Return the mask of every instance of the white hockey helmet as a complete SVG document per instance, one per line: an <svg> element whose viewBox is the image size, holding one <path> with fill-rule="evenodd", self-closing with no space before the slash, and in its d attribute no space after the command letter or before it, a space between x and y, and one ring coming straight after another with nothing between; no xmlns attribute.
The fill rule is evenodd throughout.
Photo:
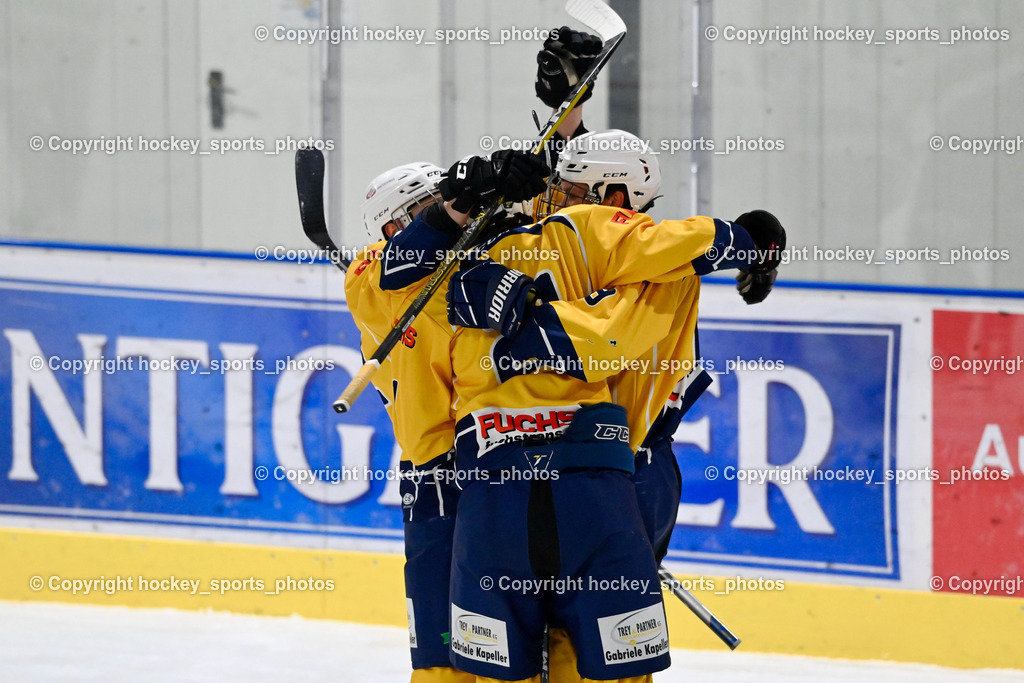
<svg viewBox="0 0 1024 683"><path fill-rule="evenodd" d="M569 141L561 153L554 173L549 180L547 191L536 200L534 214L537 221L567 205L568 195L560 186L562 181L584 185L587 189L583 202L598 204L605 199L609 186L622 185L626 189L628 208L638 211L646 211L654 201L660 188L661 176L659 163L646 142L627 132L616 129L599 132L589 132Z"/></svg>
<svg viewBox="0 0 1024 683"><path fill-rule="evenodd" d="M440 167L426 162L415 162L390 169L373 179L368 188L361 208L364 228L372 241L390 237L384 229L392 222L397 223L397 231L405 228L412 222L414 208L421 204L428 205L436 201L441 201L441 196L436 187L444 172Z"/></svg>

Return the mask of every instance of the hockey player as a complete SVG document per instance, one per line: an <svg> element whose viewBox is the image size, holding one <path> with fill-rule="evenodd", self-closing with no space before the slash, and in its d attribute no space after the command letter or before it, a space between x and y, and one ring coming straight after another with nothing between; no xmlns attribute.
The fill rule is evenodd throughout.
<svg viewBox="0 0 1024 683"><path fill-rule="evenodd" d="M451 542L457 493L452 474L454 420L450 405L450 376L443 369L448 360L446 345L430 343L436 330L426 317L407 331L402 344L385 362L374 381L392 420L397 441L402 449L402 497L407 559L405 573L414 681L459 681L467 676L448 666L448 591ZM382 263L384 242L409 225L419 213L440 199L435 187L442 169L421 161L387 171L370 184L363 207L363 221L372 243L350 270L346 281L347 301L362 332L363 354L369 355L420 288L407 288L401 262ZM561 99L600 49L601 39L564 27L553 32L538 56L538 93L544 100ZM509 187L507 174L518 166L499 166L509 161L509 153L498 153L493 160L476 163L471 179L473 191L463 199L478 204L499 187L508 198L519 190ZM581 109L574 109L558 131L568 136L583 132ZM539 179L520 199L531 199L545 187ZM443 320L445 302L439 297L434 301ZM551 149L557 148L564 140L557 132ZM516 226L529 216L507 219ZM516 161L542 167L537 160Z"/></svg>
<svg viewBox="0 0 1024 683"><path fill-rule="evenodd" d="M446 473L451 471L451 448L454 424L448 411L447 388L441 401L430 395L430 381L422 383L428 401L396 404L401 346L383 363L374 382L391 420L397 442L402 450L400 492L402 500L406 561L404 568L412 666L411 683L472 683L476 678L451 668L447 654L447 617L448 592L444 587L449 568L436 559L450 556L457 490ZM435 186L443 171L430 163L420 162L389 170L371 181L362 208L363 224L372 242L346 272L346 298L362 337L362 354L368 356L390 328L390 307L385 308L378 286L381 250L385 241L409 225L418 213L440 199ZM418 408L435 409L426 419L419 420ZM411 327L407 342L416 345L416 329ZM420 345L420 352L430 353L430 342ZM383 317L374 317L366 312L383 311ZM416 377L403 378L403 388L406 383L416 381ZM415 469L417 478L406 478Z"/></svg>
<svg viewBox="0 0 1024 683"><path fill-rule="evenodd" d="M393 234L394 228L401 224L397 221L393 222L389 222L386 228L387 231L386 234L389 235ZM675 502L678 503L678 493L675 497ZM394 385L392 388L397 392L397 385ZM379 217L382 215L386 218L387 217L386 213L377 216ZM432 490L439 487L434 486L430 486ZM409 496L407 495L402 497L408 500ZM674 511L673 509L672 517L674 522ZM408 216L406 216L406 225L408 221ZM364 268L368 264L362 264ZM674 465L674 458L673 460L673 467ZM408 339L405 341L408 343ZM442 498L438 500L444 500ZM386 328L384 331L386 332ZM400 441L401 443L401 438ZM408 533L408 528L407 531Z"/></svg>
<svg viewBox="0 0 1024 683"><path fill-rule="evenodd" d="M405 342L385 363L374 382L384 398L399 443L403 448L402 471L416 474L401 481L407 553L406 578L414 670L413 680L459 680L459 673L443 666L449 653L441 635L447 632L447 562L451 554L451 534L456 496L449 454L433 457L452 445L454 422L449 410L450 381L444 382L445 372L439 370L446 359L436 352L447 345L431 343L434 326L417 322ZM371 237L392 235L411 222L412 218L439 198L431 185L441 170L429 164L419 163L397 168L372 181L363 210L364 222ZM396 293L386 294L375 285L380 280L390 281L405 270L400 264L393 264L397 273L388 273L387 261L382 260L383 241L376 243L363 255L367 258L353 265L347 283L349 304L364 335L364 355L371 351L418 288L399 296L398 303L388 303ZM552 630L552 681L575 680L575 659L563 633L558 628ZM486 175L487 166L482 159L467 176ZM381 313L374 323L367 311Z"/></svg>
<svg viewBox="0 0 1024 683"><path fill-rule="evenodd" d="M566 598L547 594L511 598L486 591L486 571L512 573L524 580L573 580L573 564L587 561L587 579L630 576L657 584L653 558L638 515L633 489L623 490L619 473L633 471L631 440L641 438L649 425L631 415L628 426L639 425L633 434L627 431L627 419L610 405L611 391L605 375L589 376L571 342L574 325L570 318L564 334L547 335L540 331L563 301L529 302L531 292L569 299L586 297L593 309L617 308L622 316L657 309L659 296L668 309L637 334L591 339L590 357L644 345L644 332L676 341L671 357L691 357L698 276L718 268L752 264L754 243L743 227L703 218L654 224L649 218L628 209L583 207L510 232L489 246L492 255L503 246L518 246L518 253L556 253L557 261L545 264L507 262L546 275L535 282L488 260L470 267L449 289L454 320L502 331L505 337L467 329L452 333L453 367L457 377L459 427L457 459L468 473L562 474L558 482L512 480L499 487L483 487L476 478L465 484L456 531L452 621L455 661L463 668L507 680L529 677L539 665L539 632L549 610L568 625L580 655L580 674L597 679L642 674L668 666L661 596L614 594L587 601L578 590ZM658 172L653 160L640 158L641 180L617 187L601 184L553 186L551 191L611 204L650 199L641 186ZM636 652L607 641L606 618L642 612L654 644ZM563 363L564 375L504 373L494 362L506 357L516 361L548 358ZM665 281L659 288L641 285L630 293L629 306L619 306L621 291L597 287L641 282L645 279ZM667 400L679 376L663 376L649 403L656 410ZM446 196L457 197L466 168L454 168L441 187ZM483 527L488 519L516 537L501 536L500 547L491 542L497 534ZM570 527L589 530L570 542L556 531ZM761 271L772 272L767 259L760 259L756 279L763 290ZM400 236L405 244L423 244L414 230ZM551 445L521 447L520 442L536 442L560 436ZM572 177L573 164L559 163L561 178ZM619 545L612 554L597 549L606 541ZM481 649L479 633L499 641ZM458 297L471 290L484 291L482 297ZM712 247L719 248L720 258L704 254Z"/></svg>
<svg viewBox="0 0 1024 683"><path fill-rule="evenodd" d="M646 402L653 379L646 373L624 372L610 380L616 403L626 406L637 404L644 405L644 419L648 429L646 438L637 450L635 482L643 520L659 563L664 558L675 523L681 491L679 470L671 446L672 437L682 417L711 382L710 376L700 368L696 339L694 330L694 354L681 360L683 367L692 369L673 390L667 403L652 424L651 405ZM627 164L611 168L592 155L570 145L559 166L565 176L572 176L574 183L589 187L599 187L611 172L618 176L641 176ZM777 272L774 268L762 266L740 271L737 288L747 303L759 303L769 294ZM736 222L756 233L784 234L776 219L766 212L758 211L742 215ZM477 297L485 297L486 288L479 286L466 289L461 272L452 279L461 293L475 293ZM785 241L768 247L763 253L776 264ZM618 206L623 205L623 195L608 189L603 202ZM551 212L552 194L559 195L554 188L546 196L539 214L544 215ZM655 356L644 360L642 364L655 368L659 362ZM620 305L627 308L633 305L628 297L623 297ZM581 199L568 196L565 205L577 204ZM585 193L580 187L574 194L578 197ZM608 319L604 324L612 328L615 323ZM656 190L646 192L644 196L652 197ZM600 199L595 192L590 201Z"/></svg>
<svg viewBox="0 0 1024 683"><path fill-rule="evenodd" d="M448 626L448 591L452 533L457 496L452 467L454 422L451 410L449 358L445 336L440 343L429 316L419 318L377 373L373 384L382 397L402 451L400 492L402 496L406 556L405 577L414 683L433 681L444 683L471 681L475 678L450 667L449 661ZM436 184L442 173L440 168L422 161L394 168L372 180L362 207L364 226L373 242L349 268L346 279L346 297L362 336L362 351L368 357L417 293L419 287L395 291L382 290L379 281L398 276L381 257L387 240L411 224L422 211L440 207ZM522 170L543 164L529 155L508 152L477 163L471 180L474 194L482 198L496 191L515 200L530 199L543 188L543 182ZM443 321L444 300L437 296L432 303ZM530 176L534 182L522 184Z"/></svg>

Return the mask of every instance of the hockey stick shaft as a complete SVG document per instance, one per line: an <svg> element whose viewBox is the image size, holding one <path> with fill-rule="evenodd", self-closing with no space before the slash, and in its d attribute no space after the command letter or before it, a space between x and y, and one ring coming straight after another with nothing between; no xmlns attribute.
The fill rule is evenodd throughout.
<svg viewBox="0 0 1024 683"><path fill-rule="evenodd" d="M348 412L352 404L368 385L384 360L403 336L415 318L423 309L434 294L447 281L447 277L458 262L458 255L466 251L479 233L501 207L502 200L498 199L488 207L486 211L467 227L454 245L447 253L445 259L429 279L415 299L371 356L333 404L335 411L342 414ZM572 101L559 110L542 132L542 136L533 153L538 154L543 150L544 145L571 110L585 91L584 87L578 91Z"/></svg>
<svg viewBox="0 0 1024 683"><path fill-rule="evenodd" d="M540 676L540 683L549 683L550 679L550 638L549 625L545 624L543 636L542 666Z"/></svg>
<svg viewBox="0 0 1024 683"><path fill-rule="evenodd" d="M709 611L692 593L685 589L671 572L660 565L658 569L659 576L672 593L681 601L725 643L731 650L735 650L742 640L736 636Z"/></svg>
<svg viewBox="0 0 1024 683"><path fill-rule="evenodd" d="M459 255L467 250L494 215L500 210L504 198L497 198L488 205L485 211L472 222L448 251L444 260L369 359L333 404L335 411L342 414L348 412L352 404L369 383L383 361L403 336L415 318L446 281L449 274L458 262ZM593 83L599 73L625 35L624 31L607 39L588 72L583 76L570 92L565 102L553 113L540 133L532 153L539 156L554 133Z"/></svg>

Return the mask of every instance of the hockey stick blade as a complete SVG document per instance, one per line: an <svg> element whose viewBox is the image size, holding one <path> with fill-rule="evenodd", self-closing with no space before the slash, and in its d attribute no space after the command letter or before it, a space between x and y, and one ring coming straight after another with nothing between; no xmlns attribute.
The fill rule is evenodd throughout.
<svg viewBox="0 0 1024 683"><path fill-rule="evenodd" d="M678 598L732 650L737 648L741 640L736 636L723 624L691 593L682 586L672 573L663 566L659 566L658 573L664 585Z"/></svg>
<svg viewBox="0 0 1024 683"><path fill-rule="evenodd" d="M624 23L610 6L599 0L568 0L565 8L568 14L578 21L584 24L590 29L601 37L602 41L607 42L615 36L626 33L627 29Z"/></svg>
<svg viewBox="0 0 1024 683"><path fill-rule="evenodd" d="M344 272L348 264L345 260L338 259L338 250L327 229L324 211L323 191L325 172L325 160L321 151L313 148L297 150L295 156L295 176L301 222L304 232L309 240L326 252L329 259Z"/></svg>

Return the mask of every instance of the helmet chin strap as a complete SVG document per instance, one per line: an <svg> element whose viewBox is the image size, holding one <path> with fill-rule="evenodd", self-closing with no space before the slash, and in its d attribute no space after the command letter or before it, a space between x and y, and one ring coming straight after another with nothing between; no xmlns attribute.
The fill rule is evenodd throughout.
<svg viewBox="0 0 1024 683"><path fill-rule="evenodd" d="M640 213L646 213L653 205L655 201L664 196L659 194L654 197L650 200L642 207L637 211Z"/></svg>

